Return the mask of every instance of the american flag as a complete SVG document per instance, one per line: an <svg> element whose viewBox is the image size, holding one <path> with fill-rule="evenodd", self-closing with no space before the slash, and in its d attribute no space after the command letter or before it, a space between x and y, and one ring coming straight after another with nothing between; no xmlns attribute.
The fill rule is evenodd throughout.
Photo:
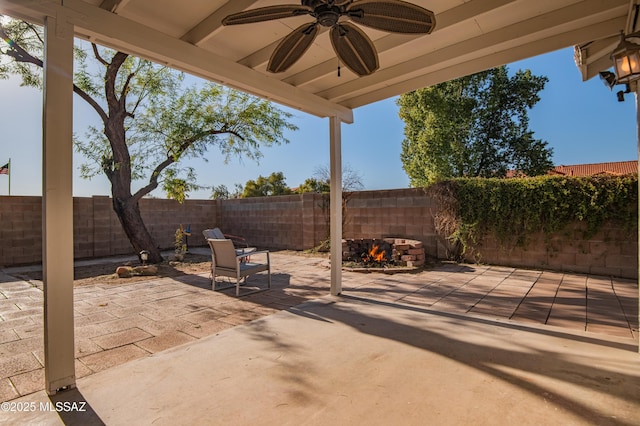
<svg viewBox="0 0 640 426"><path fill-rule="evenodd" d="M4 174L9 175L9 163L6 164L0 167L0 174Z"/></svg>

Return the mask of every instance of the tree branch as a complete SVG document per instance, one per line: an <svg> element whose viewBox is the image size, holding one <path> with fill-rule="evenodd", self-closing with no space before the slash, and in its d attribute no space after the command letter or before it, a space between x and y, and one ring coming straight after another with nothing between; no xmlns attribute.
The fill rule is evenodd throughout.
<svg viewBox="0 0 640 426"><path fill-rule="evenodd" d="M108 118L106 112L102 108L98 102L93 99L90 95L74 84L73 87L73 91L92 107L97 113L105 125Z"/></svg>
<svg viewBox="0 0 640 426"><path fill-rule="evenodd" d="M127 77L120 94L120 101L119 101L122 108L122 110L126 111L126 101L127 95L131 81L135 75L135 73L130 73ZM128 112L127 111L127 115L133 118L133 115Z"/></svg>
<svg viewBox="0 0 640 426"><path fill-rule="evenodd" d="M174 158L169 155L165 160L156 166L152 173L148 184L137 191L132 197L132 202L137 202L141 199L146 195L157 188L159 184L158 179L162 171L175 162Z"/></svg>
<svg viewBox="0 0 640 426"><path fill-rule="evenodd" d="M42 69L44 68L44 64L42 60L32 55L19 45L9 39L9 38L1 25L0 28L0 36L9 43L11 50L7 51L6 54L14 58L18 62L34 64ZM99 115L103 122L106 122L106 114L99 104L86 92L76 85L74 83L73 87L73 91L90 105Z"/></svg>
<svg viewBox="0 0 640 426"><path fill-rule="evenodd" d="M97 45L93 43L91 43L92 48L94 55L94 56L99 62L105 66L108 66L108 62L103 59L99 52L97 48Z"/></svg>
<svg viewBox="0 0 640 426"><path fill-rule="evenodd" d="M117 52L113 57L111 62L107 64L107 69L105 77L105 89L107 101L111 108L117 109L119 102L118 98L115 92L117 75L119 70L128 57L128 54L121 52Z"/></svg>
<svg viewBox="0 0 640 426"><path fill-rule="evenodd" d="M28 52L19 45L9 38L4 29L0 24L0 37L7 42L10 47L10 49L5 53L9 56L14 58L18 62L26 63L30 63L43 68L43 61L35 57Z"/></svg>
<svg viewBox="0 0 640 426"><path fill-rule="evenodd" d="M36 26L28 22L25 22L26 26L30 28L34 35L40 42L43 46L44 44L44 40L40 35L39 31L36 28Z"/></svg>
<svg viewBox="0 0 640 426"><path fill-rule="evenodd" d="M133 195L133 199L137 201L141 199L146 195L157 188L159 184L158 179L163 171L172 164L178 161L181 157L193 144L207 135L224 134L224 133L231 134L243 140L245 139L235 131L225 130L208 130L210 131L205 131L185 140L174 150L174 154L168 153L167 158L155 167L149 179L149 183L140 189Z"/></svg>

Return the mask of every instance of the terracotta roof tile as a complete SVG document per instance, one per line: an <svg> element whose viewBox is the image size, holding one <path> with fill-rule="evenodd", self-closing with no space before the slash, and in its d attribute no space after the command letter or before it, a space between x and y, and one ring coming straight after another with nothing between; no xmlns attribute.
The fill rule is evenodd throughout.
<svg viewBox="0 0 640 426"><path fill-rule="evenodd" d="M629 174L638 174L638 160L632 161L613 162L589 164L565 165L556 166L554 169L550 170L548 174L574 176L590 176L600 174L622 175Z"/></svg>

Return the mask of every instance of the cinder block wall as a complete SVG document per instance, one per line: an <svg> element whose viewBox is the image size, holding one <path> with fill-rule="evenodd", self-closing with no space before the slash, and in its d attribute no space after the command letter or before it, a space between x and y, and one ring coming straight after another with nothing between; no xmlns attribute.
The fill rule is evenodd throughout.
<svg viewBox="0 0 640 426"><path fill-rule="evenodd" d="M188 239L188 246L205 246L202 230L218 226L226 233L243 236L253 245L264 248L300 250L315 247L329 236L328 196L319 194L296 195L229 200L188 200L182 205L173 200L143 199L140 204L143 218L161 249L173 249L175 232L179 225L190 225L192 234ZM504 249L490 235L468 253L468 260L491 264L638 278L638 252L637 235L609 225L588 241L582 241L578 227L553 237L551 249L546 245L542 236L532 237L529 247ZM446 258L446 248L434 231L433 216L437 206L420 188L378 191L363 191L347 194L343 230L344 238L376 238L399 237L423 241L427 257L441 259ZM42 215L41 197L0 196L0 237L4 244L0 245L0 266L41 263L42 255L41 233ZM77 259L132 253L132 249L112 209L110 197L74 198L74 251Z"/></svg>
<svg viewBox="0 0 640 426"><path fill-rule="evenodd" d="M386 190L378 191L361 191L348 194L344 216L344 223L343 234L345 238L382 238L393 237L415 239L423 242L427 254L434 258L442 258L445 252L443 247L439 245L434 226L433 219L435 204L431 197L427 196L423 189L411 189Z"/></svg>
<svg viewBox="0 0 640 426"><path fill-rule="evenodd" d="M131 253L132 249L123 231L117 218L112 209L111 199L106 196L95 196L91 198L74 198L74 256L79 259Z"/></svg>
<svg viewBox="0 0 640 426"><path fill-rule="evenodd" d="M0 239L8 243L0 245L0 266L8 267L13 265L36 264L42 262L42 197L32 197L0 196ZM95 196L91 198L74 198L74 255L76 259L110 256L124 254L132 254L133 250L112 208L111 199L105 196ZM183 205L173 200L151 199L143 199L140 203L141 212L147 226L161 249L174 248L175 230L182 224L191 226L192 235L187 242L203 245L202 229L219 226L216 203L209 200L187 200Z"/></svg>
<svg viewBox="0 0 640 426"><path fill-rule="evenodd" d="M301 250L313 247L327 235L321 210L322 194L303 194L296 195L248 198L219 201L221 229L226 233L245 237L252 245L274 249L284 249Z"/></svg>
<svg viewBox="0 0 640 426"><path fill-rule="evenodd" d="M176 230L181 224L185 227L190 225L191 236L187 237L187 245L200 246L205 243L202 231L207 228L220 227L217 202L210 200L186 200L182 205L175 200L155 199L143 199L140 203L141 212L144 221L159 246L164 249L170 249L174 247Z"/></svg>
<svg viewBox="0 0 640 426"><path fill-rule="evenodd" d="M0 242L0 266L8 266L16 264L28 264L41 262L42 254L42 206L41 197L10 196L1 196L0 201Z"/></svg>
<svg viewBox="0 0 640 426"><path fill-rule="evenodd" d="M584 226L576 224L547 240L543 234L533 235L525 248L517 247L505 248L500 245L495 237L489 236L485 238L477 245L471 248L466 256L469 261L500 265L533 268L540 268L553 270L631 278L638 278L638 252L637 235L613 224L605 224L597 234L587 240L583 240Z"/></svg>

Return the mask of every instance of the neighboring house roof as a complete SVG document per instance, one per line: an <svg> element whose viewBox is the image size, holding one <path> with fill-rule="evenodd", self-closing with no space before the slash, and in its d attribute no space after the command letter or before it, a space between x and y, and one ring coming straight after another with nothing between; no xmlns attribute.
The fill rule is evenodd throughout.
<svg viewBox="0 0 640 426"><path fill-rule="evenodd" d="M638 173L638 160L633 161L612 162L589 164L565 165L556 166L547 173L549 174L555 175L578 176L590 176L600 174L621 175Z"/></svg>

